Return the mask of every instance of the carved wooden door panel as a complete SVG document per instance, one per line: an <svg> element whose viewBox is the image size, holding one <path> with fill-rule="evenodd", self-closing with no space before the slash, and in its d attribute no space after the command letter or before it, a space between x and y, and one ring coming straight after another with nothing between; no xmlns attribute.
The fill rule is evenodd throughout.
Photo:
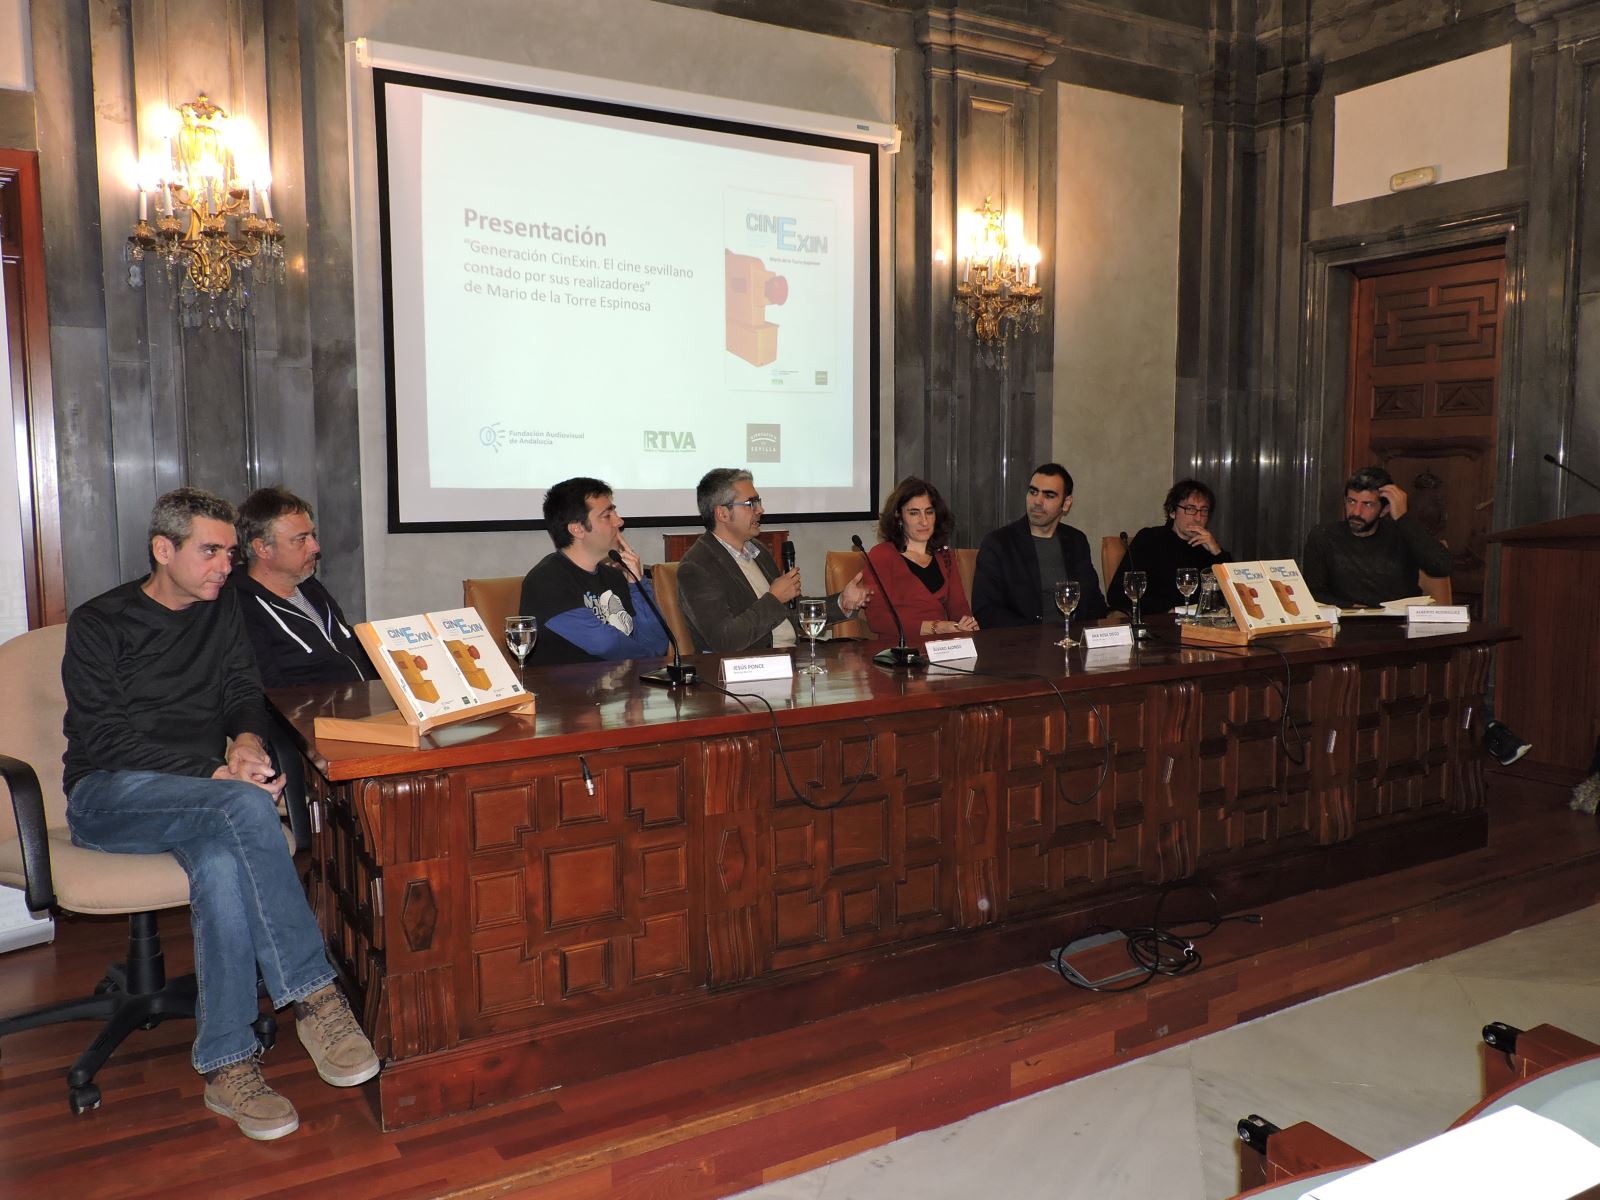
<svg viewBox="0 0 1600 1200"><path fill-rule="evenodd" d="M952 802L956 755L948 713L929 713L872 719L872 743L862 721L810 726L784 734L784 748L794 783L817 807L809 807L796 795L775 754L766 754L772 803L761 862L770 873L771 908L756 935L770 947L773 968L801 965L952 927L955 909L956 830Z"/></svg>
<svg viewBox="0 0 1600 1200"><path fill-rule="evenodd" d="M456 917L467 934L456 941L455 1000L462 1028L471 1035L527 1027L632 1002L645 1002L704 986L707 973L698 834L701 763L698 745L689 743L606 751L586 756L588 775L576 757L462 770L451 777L451 809L464 815L455 832L453 886Z"/></svg>
<svg viewBox="0 0 1600 1200"><path fill-rule="evenodd" d="M1078 891L1087 891L1119 879L1136 884L1152 869L1145 817L1149 748L1152 743L1150 689L1127 690L1113 697L1072 695L1065 711L1054 696L1004 704L1001 755L999 873L1001 918L1009 918L1057 906Z"/></svg>
<svg viewBox="0 0 1600 1200"><path fill-rule="evenodd" d="M1283 720L1285 674L1279 662L1257 674L1199 684L1197 757L1198 866L1203 869L1297 845L1314 843L1318 823L1313 783L1311 670L1302 668L1293 672L1288 685L1289 723Z"/></svg>
<svg viewBox="0 0 1600 1200"><path fill-rule="evenodd" d="M1408 496L1410 513L1454 551L1453 589L1458 600L1480 612L1496 469L1496 432L1504 320L1504 246L1496 245L1362 268L1353 293L1346 470L1372 463L1384 464Z"/></svg>

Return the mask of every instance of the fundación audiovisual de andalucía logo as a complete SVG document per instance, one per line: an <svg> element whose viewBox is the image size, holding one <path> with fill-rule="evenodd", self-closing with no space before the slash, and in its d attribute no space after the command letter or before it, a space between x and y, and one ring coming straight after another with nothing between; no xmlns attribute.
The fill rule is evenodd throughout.
<svg viewBox="0 0 1600 1200"><path fill-rule="evenodd" d="M781 462L781 425L774 423L747 423L747 448L746 457L748 462Z"/></svg>

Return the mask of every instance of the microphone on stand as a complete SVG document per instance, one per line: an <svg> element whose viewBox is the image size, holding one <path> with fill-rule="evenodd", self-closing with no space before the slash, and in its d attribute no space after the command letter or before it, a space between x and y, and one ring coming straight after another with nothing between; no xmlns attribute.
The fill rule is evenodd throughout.
<svg viewBox="0 0 1600 1200"><path fill-rule="evenodd" d="M873 656L874 663L891 669L925 667L927 663L917 650L907 645L904 627L885 586L864 547L859 535L852 535L851 540L854 547L863 557L894 620L899 636L898 645L886 649Z"/></svg>
<svg viewBox="0 0 1600 1200"><path fill-rule="evenodd" d="M793 542L786 539L782 545L782 565L784 573L788 573L794 569L796 562L796 550ZM788 608L793 611L796 607L798 597L793 597L787 604Z"/></svg>
<svg viewBox="0 0 1600 1200"><path fill-rule="evenodd" d="M1574 477L1595 491L1600 492L1600 485L1573 469L1558 460L1547 452L1543 457L1545 461L1555 466L1560 470Z"/></svg>
<svg viewBox="0 0 1600 1200"><path fill-rule="evenodd" d="M641 584L639 591L660 623L666 633L673 650L673 661L661 669L640 674L640 680L646 683L670 688L698 683L698 670L693 664L684 664L676 637L648 589L644 587L642 580L635 580ZM631 579L635 578L618 551L612 548L607 557Z"/></svg>

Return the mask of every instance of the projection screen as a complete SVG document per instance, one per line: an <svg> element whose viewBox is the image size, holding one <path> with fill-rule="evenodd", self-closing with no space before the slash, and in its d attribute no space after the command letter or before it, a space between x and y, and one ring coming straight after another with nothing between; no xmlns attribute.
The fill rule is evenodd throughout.
<svg viewBox="0 0 1600 1200"><path fill-rule="evenodd" d="M857 519L872 515L877 493L877 147L874 143L577 98L375 70L389 423L390 529L395 532L539 527L544 488L572 475L599 476L615 489L619 508L632 524L695 524L694 483L712 466L751 468L770 517L787 521Z"/></svg>

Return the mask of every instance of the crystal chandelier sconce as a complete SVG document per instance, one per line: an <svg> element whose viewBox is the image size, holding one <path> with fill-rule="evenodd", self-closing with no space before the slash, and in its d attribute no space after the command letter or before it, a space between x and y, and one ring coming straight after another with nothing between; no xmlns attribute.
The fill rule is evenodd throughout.
<svg viewBox="0 0 1600 1200"><path fill-rule="evenodd" d="M1038 332L1043 313L1042 290L1038 284L1039 248L1024 241L1020 215L1001 213L988 198L978 211L962 214L958 226L958 276L953 305L959 321L963 317L984 365L1005 367L1008 344L1018 339L1023 331Z"/></svg>
<svg viewBox="0 0 1600 1200"><path fill-rule="evenodd" d="M252 280L274 285L285 277L282 227L273 219L265 157L253 132L243 121L232 119L204 95L180 107L162 132L159 156L140 165L139 218L124 248L130 286L143 288L146 258L163 267L184 326L241 329L250 300ZM150 219L152 193L156 212L153 226Z"/></svg>

